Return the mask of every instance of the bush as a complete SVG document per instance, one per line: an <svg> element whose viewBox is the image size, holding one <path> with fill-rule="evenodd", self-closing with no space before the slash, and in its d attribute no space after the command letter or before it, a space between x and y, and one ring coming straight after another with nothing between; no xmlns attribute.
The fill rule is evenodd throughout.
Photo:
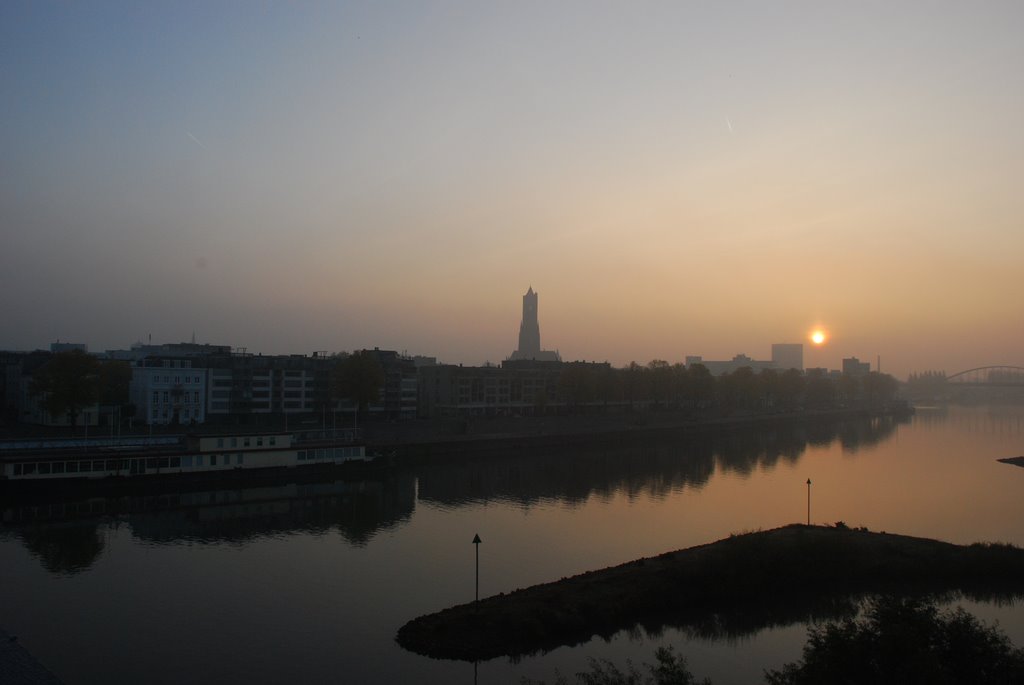
<svg viewBox="0 0 1024 685"><path fill-rule="evenodd" d="M1024 651L1014 647L1007 637L995 627L987 626L961 608L941 613L932 603L918 599L883 597L868 602L863 617L853 618L811 629L801 662L787 664L781 670L765 672L768 685L795 685L809 683L883 684L888 683L914 684L928 683L984 685L990 683L1024 683Z"/></svg>

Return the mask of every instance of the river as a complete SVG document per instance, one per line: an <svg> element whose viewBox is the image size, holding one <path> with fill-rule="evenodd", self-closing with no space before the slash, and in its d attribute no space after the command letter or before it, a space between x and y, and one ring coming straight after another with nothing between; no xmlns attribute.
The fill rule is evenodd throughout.
<svg viewBox="0 0 1024 685"><path fill-rule="evenodd" d="M434 660L404 652L393 637L405 620L474 598L474 535L479 535L480 593L485 596L714 540L736 533L806 521L810 486L810 519L957 542L998 541L1024 545L1024 469L995 460L1024 453L1024 406L963 407L919 408L915 417L793 425L566 450L549 448L485 455L465 455L424 466L399 467L364 478L164 494L3 502L0 535L0 624L66 683L517 683L524 677L553 681L556 669L569 675L586 668L587 657L651 662L656 646L670 643L687 658L694 673L717 684L759 682L762 672L798 658L806 636L805 622L728 639L710 639L667 628L650 634L640 629L516 661L497 659L477 664ZM1024 608L960 602L987 622L995 620L1017 645L1024 645Z"/></svg>

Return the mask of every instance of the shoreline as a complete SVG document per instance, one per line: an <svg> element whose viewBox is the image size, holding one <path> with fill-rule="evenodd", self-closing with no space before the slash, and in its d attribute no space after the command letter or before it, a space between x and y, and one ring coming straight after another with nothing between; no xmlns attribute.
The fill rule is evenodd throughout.
<svg viewBox="0 0 1024 685"><path fill-rule="evenodd" d="M453 422L432 422L439 428L435 431L417 431L412 435L398 435L399 431L376 430L372 423L366 427L366 444L369 449L409 457L487 449L517 449L536 446L551 446L621 440L639 437L652 438L678 435L711 433L738 427L742 428L830 420L846 420L858 418L897 417L912 416L913 407L900 410L877 410L854 408L769 413L739 414L729 416L679 417L677 412L616 414L604 416L558 416L511 419L480 418L462 421L463 433L455 434L440 429Z"/></svg>
<svg viewBox="0 0 1024 685"><path fill-rule="evenodd" d="M1024 596L1024 549L998 544L957 545L929 539L837 527L795 525L733 537L486 598L412 619L399 629L395 640L405 649L428 657L472 661L527 655L586 642L597 636L606 638L639 625L652 633L672 625L697 634L744 635L771 625L781 625L854 611L859 597L876 593L919 594L962 594L977 598L1010 598Z"/></svg>

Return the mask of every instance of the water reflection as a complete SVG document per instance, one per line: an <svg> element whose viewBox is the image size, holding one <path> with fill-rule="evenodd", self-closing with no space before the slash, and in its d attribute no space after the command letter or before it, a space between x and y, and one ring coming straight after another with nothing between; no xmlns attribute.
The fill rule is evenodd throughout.
<svg viewBox="0 0 1024 685"><path fill-rule="evenodd" d="M226 489L207 489L147 491L100 496L84 492L57 498L27 495L9 498L2 511L5 534L17 537L48 572L70 575L88 569L102 553L104 544L99 528L110 524L127 525L135 538L153 544L175 544L188 541L210 544L247 542L262 537L298 534L322 534L335 529L352 547L364 546L380 531L400 524L410 518L415 506L415 483L410 473L397 472L379 480L332 480L256 485Z"/></svg>
<svg viewBox="0 0 1024 685"><path fill-rule="evenodd" d="M700 490L717 470L744 476L773 469L780 463L796 463L809 445L826 446L838 440L846 452L876 445L891 436L899 424L910 422L910 418L879 417L840 421L810 421L777 426L752 426L716 434L689 434L670 439L629 440L581 448L553 448L509 454L463 456L419 469L419 500L445 507L457 507L476 502L503 501L525 506L555 500L577 505L594 496L605 498L621 493L631 498L643 496L658 499L685 489Z"/></svg>
<svg viewBox="0 0 1024 685"><path fill-rule="evenodd" d="M67 526L34 526L21 530L18 535L23 544L48 572L55 574L70 575L86 570L99 558L104 549L104 542L95 524L78 523Z"/></svg>
<svg viewBox="0 0 1024 685"><path fill-rule="evenodd" d="M74 574L89 568L105 549L100 526L126 524L135 538L151 544L204 543L242 543L263 537L303 534L319 535L335 529L352 547L365 546L380 531L402 525L411 518L417 499L444 507L458 507L479 501L502 500L528 507L543 501L582 503L592 496L607 497L618 494L659 499L684 489L701 489L717 470L745 476L799 460L809 445L828 445L837 440L850 452L885 440L898 426L896 418L814 421L772 426L754 426L717 433L685 434L678 437L621 441L570 449L554 448L487 455L457 456L430 465L394 469L373 479L261 483L217 488L145 489L98 494L89 490L61 496L20 495L6 498L1 511L4 536L16 536L49 573Z"/></svg>

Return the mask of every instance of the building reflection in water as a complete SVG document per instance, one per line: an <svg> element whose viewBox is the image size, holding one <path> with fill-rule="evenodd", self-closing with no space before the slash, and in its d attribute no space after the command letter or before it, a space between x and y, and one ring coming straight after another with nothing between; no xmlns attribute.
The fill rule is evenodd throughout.
<svg viewBox="0 0 1024 685"><path fill-rule="evenodd" d="M814 421L772 426L753 426L717 434L708 433L616 441L584 446L516 450L444 456L414 467L395 467L372 478L311 480L168 490L144 489L97 494L87 490L60 496L19 495L6 498L2 509L3 535L17 537L49 573L72 574L88 569L104 551L104 531L112 524L127 525L134 537L151 544L244 542L263 537L337 532L353 547L367 546L375 535L411 519L417 499L443 507L458 507L482 501L507 501L526 507L545 500L579 504L592 496L664 497L684 489L701 489L717 471L743 475L798 461L809 445L827 445L837 441L849 452L881 442L896 430L898 419L877 418L840 421Z"/></svg>

